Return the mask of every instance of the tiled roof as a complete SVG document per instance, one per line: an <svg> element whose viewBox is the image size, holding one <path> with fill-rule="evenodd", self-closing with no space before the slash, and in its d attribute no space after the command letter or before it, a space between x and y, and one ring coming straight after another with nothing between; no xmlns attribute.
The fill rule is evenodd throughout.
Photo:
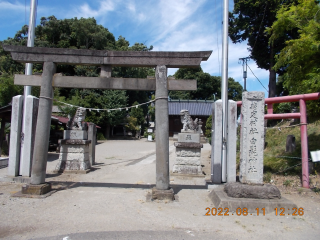
<svg viewBox="0 0 320 240"><path fill-rule="evenodd" d="M192 100L176 100L172 101L168 101L169 115L180 115L180 111L184 109L189 111L190 116L208 116L212 114L212 107L213 101L208 101L200 100L202 101Z"/></svg>

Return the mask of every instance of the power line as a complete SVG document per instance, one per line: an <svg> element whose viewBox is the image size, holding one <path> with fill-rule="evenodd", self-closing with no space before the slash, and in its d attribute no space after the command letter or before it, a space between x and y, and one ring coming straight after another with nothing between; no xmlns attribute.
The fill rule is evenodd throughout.
<svg viewBox="0 0 320 240"><path fill-rule="evenodd" d="M269 91L264 87L264 85L262 83L255 74L254 74L249 65L247 65L250 70L255 77L256 77L259 82L267 92Z"/></svg>

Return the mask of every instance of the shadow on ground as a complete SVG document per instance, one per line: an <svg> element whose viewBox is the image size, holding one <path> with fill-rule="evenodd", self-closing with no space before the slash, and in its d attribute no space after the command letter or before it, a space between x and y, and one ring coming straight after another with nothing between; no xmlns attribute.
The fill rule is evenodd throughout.
<svg viewBox="0 0 320 240"><path fill-rule="evenodd" d="M75 188L80 187L93 187L114 188L128 188L147 189L151 189L156 186L154 185L156 184L136 184L116 183L111 183L91 182L78 182L58 181L51 181L53 189L56 190L63 190ZM182 190L187 189L208 189L207 185L189 185L171 184L170 187L172 187L175 193L176 194Z"/></svg>

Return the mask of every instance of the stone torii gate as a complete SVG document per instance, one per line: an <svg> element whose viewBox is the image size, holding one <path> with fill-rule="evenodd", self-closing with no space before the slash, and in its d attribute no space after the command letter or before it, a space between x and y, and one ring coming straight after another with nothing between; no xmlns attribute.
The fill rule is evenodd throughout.
<svg viewBox="0 0 320 240"><path fill-rule="evenodd" d="M15 75L14 80L14 84L18 85L35 86L41 86L38 115L37 120L32 169L31 174L31 187L36 188L46 188L45 182L47 159L47 149L49 138L51 112L52 110L53 92L52 87L71 88L86 88L109 89L134 90L150 91L155 90L156 93L155 114L157 122L156 133L156 188L153 189L153 197L160 199L173 199L173 191L169 185L169 131L168 108L168 90L197 90L197 85L196 80L167 80L167 68L198 67L202 61L206 61L210 56L213 51L177 52L155 52L88 50L47 48L30 48L22 46L15 46L3 45L4 50L10 52L13 60L23 63L43 63L43 73L41 76L33 75ZM56 71L56 64L83 65L95 65L101 67L100 77L88 77L62 76L54 75ZM123 78L111 78L111 69L116 66L129 67L156 67L155 79Z"/></svg>

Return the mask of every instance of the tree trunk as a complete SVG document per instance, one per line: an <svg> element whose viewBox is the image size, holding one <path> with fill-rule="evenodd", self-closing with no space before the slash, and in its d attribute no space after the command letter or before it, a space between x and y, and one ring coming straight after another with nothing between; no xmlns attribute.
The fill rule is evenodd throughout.
<svg viewBox="0 0 320 240"><path fill-rule="evenodd" d="M106 127L105 134L105 138L108 139L110 138L110 125L107 125Z"/></svg>
<svg viewBox="0 0 320 240"><path fill-rule="evenodd" d="M270 55L270 60L269 77L269 92L268 96L269 98L277 96L276 95L276 73L274 69L273 71L274 61L274 49L272 45L271 44Z"/></svg>

